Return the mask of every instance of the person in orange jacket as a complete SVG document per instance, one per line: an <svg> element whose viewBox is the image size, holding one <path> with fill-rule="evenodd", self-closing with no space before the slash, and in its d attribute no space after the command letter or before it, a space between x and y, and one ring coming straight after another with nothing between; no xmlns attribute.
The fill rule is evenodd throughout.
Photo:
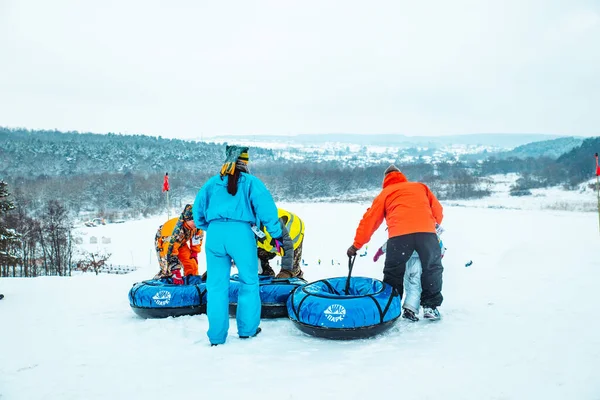
<svg viewBox="0 0 600 400"><path fill-rule="evenodd" d="M349 248L346 254L350 257L356 256L357 251L370 240L385 218L388 229L388 239L383 281L394 287L401 296L404 291L403 282L407 262L415 250L418 254L422 265L421 282L422 286L421 301L425 319L435 320L441 318L437 307L441 305L443 298L441 293L443 268L441 261L441 252L436 232L436 223L441 225L443 217L443 208L435 196L424 183L410 182L395 165L390 165L384 172L383 188L363 217L357 229L353 244Z"/></svg>
<svg viewBox="0 0 600 400"><path fill-rule="evenodd" d="M180 217L169 220L159 227L155 237L155 246L161 270L154 278L157 279L171 277L174 284L184 284L181 270L183 266L184 276L194 275L198 275L198 267L197 254L201 251L201 247L204 235L203 231L196 228L192 214L192 205L187 203Z"/></svg>

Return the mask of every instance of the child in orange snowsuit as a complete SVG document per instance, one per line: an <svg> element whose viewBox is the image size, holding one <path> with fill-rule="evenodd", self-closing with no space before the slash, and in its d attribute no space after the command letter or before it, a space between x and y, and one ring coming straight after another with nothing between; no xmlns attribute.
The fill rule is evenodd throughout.
<svg viewBox="0 0 600 400"><path fill-rule="evenodd" d="M155 246L159 263L161 269L155 278L160 278L173 277L173 284L182 284L181 269L183 265L184 276L194 275L198 275L198 269L197 254L201 251L201 247L204 235L203 231L195 227L192 215L192 207L189 203L185 207L180 217L169 220L159 227L155 237Z"/></svg>

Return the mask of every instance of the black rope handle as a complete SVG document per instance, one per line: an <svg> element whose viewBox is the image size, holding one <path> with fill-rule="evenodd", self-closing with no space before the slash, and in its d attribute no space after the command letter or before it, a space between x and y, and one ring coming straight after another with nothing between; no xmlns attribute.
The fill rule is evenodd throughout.
<svg viewBox="0 0 600 400"><path fill-rule="evenodd" d="M291 284L291 282L290 278L274 278L270 281L273 283L284 283Z"/></svg>
<svg viewBox="0 0 600 400"><path fill-rule="evenodd" d="M351 276L352 271L354 263L356 257L355 255L353 256L349 256L348 266L349 270L345 288L345 294L348 295L349 293L350 282Z"/></svg>

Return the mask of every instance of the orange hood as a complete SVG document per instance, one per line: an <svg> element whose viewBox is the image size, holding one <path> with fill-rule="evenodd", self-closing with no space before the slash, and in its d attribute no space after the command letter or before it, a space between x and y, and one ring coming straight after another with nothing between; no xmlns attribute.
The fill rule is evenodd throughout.
<svg viewBox="0 0 600 400"><path fill-rule="evenodd" d="M443 217L443 208L435 196L425 184L408 181L405 175L398 171L393 171L384 176L382 191L374 200L371 206L364 215L357 229L353 245L358 249L370 241L372 235L385 219L388 229L388 237L394 237L414 233L436 233L435 224L441 224Z"/></svg>
<svg viewBox="0 0 600 400"><path fill-rule="evenodd" d="M407 178L405 176L402 172L391 172L384 176L383 184L382 187L385 188L390 185L398 183L408 182Z"/></svg>

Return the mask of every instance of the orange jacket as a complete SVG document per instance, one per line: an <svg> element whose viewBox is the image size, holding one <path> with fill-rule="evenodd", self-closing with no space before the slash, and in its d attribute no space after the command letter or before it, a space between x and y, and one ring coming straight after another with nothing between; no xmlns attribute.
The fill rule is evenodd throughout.
<svg viewBox="0 0 600 400"><path fill-rule="evenodd" d="M421 232L436 232L435 223L441 224L443 217L443 208L435 196L425 184L414 182L408 182L405 176L400 172L390 172L384 178L382 191L374 200L371 207L365 213L357 229L353 245L359 249L370 240L372 235L379 227L385 218L388 228L388 237L394 237L407 234Z"/></svg>

